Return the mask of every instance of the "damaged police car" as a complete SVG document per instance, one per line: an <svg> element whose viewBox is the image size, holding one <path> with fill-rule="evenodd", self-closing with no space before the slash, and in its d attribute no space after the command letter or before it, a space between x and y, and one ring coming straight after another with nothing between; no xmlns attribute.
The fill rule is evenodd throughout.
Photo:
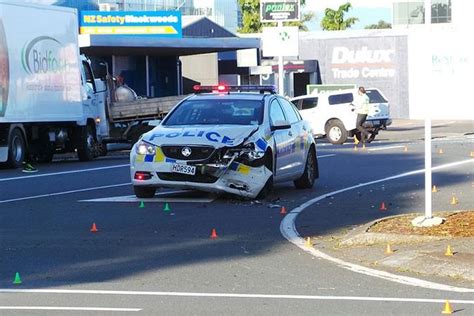
<svg viewBox="0 0 474 316"><path fill-rule="evenodd" d="M202 190L209 192L225 192L249 198L263 198L272 188L274 182L293 181L297 188L311 188L319 175L315 143L309 124L302 119L298 111L291 102L275 94L273 86L219 86L212 87L195 86L196 93L177 104L158 126L143 135L133 147L130 153L132 182L136 196L140 198L152 198L159 187Z"/></svg>

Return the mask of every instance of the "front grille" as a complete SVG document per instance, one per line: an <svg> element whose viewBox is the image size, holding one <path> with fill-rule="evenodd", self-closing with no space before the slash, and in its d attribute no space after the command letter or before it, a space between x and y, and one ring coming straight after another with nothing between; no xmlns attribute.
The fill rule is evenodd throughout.
<svg viewBox="0 0 474 316"><path fill-rule="evenodd" d="M162 146L161 148L165 156L169 158L180 160L203 160L207 159L211 156L214 151L214 147L210 146L191 146L181 145L179 146ZM183 147L189 147L191 150L191 155L187 157L182 154Z"/></svg>
<svg viewBox="0 0 474 316"><path fill-rule="evenodd" d="M217 182L218 178L211 175L205 174L188 175L176 173L157 172L158 177L162 180L167 181L193 182L202 183L212 183Z"/></svg>

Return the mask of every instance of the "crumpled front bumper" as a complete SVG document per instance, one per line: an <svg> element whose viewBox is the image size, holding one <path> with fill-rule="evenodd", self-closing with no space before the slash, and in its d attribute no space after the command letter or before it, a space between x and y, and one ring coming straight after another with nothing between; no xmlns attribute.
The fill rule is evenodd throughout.
<svg viewBox="0 0 474 316"><path fill-rule="evenodd" d="M194 189L209 192L224 192L250 198L255 198L264 186L273 173L264 166L253 167L234 161L227 165L216 166L215 164L203 164L196 167L196 175L183 175L178 173L172 172L172 167L174 163L181 163L186 164L185 162L164 160L159 162L149 161L153 159L145 159L139 155L131 153L131 177L133 186L142 186L161 187L181 189ZM139 180L135 178L136 172L145 172L150 174L150 179L144 180Z"/></svg>

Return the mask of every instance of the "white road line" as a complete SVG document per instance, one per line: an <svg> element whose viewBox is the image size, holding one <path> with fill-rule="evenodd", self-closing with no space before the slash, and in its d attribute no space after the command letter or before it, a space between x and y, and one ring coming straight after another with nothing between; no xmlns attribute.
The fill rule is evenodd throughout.
<svg viewBox="0 0 474 316"><path fill-rule="evenodd" d="M187 292L142 291L131 291L109 290L73 290L51 289L0 289L0 293L45 294L74 294L97 295L141 296L156 296L179 297L200 297L223 298L235 298L280 299L307 300L316 300L359 301L403 302L422 303L445 303L444 299L415 298L385 297L344 296L332 296L310 295L264 294L223 293L209 293ZM474 300L468 300L450 299L450 303L465 304L474 304Z"/></svg>
<svg viewBox="0 0 474 316"><path fill-rule="evenodd" d="M89 191L104 189L117 187L131 185L131 183L121 183L123 184L119 184L111 185L94 187L90 188L73 190L61 192L51 193L39 195L17 198L5 200L0 200L0 204L19 201L34 199L47 197L63 195L74 193L84 192Z"/></svg>
<svg viewBox="0 0 474 316"><path fill-rule="evenodd" d="M137 308L112 308L90 307L59 307L53 306L0 306L0 310L44 310L67 311L94 311L117 312L138 312L142 310Z"/></svg>
<svg viewBox="0 0 474 316"><path fill-rule="evenodd" d="M83 200L78 201L81 202L131 202L136 203L142 201L149 203L158 202L169 202L200 203L211 203L216 199L216 195L208 195L205 197L199 198L187 197L183 197L183 194L189 194L190 191L184 190L178 191L172 191L160 192L156 194L154 198L150 198L146 199L138 198L134 195L122 196Z"/></svg>
<svg viewBox="0 0 474 316"><path fill-rule="evenodd" d="M369 148L368 151L379 151L392 149L403 148L406 146L401 146L401 145L399 146L387 146L381 147Z"/></svg>
<svg viewBox="0 0 474 316"><path fill-rule="evenodd" d="M296 228L295 224L297 216L308 207L319 201L331 196L358 188L409 176L424 173L425 169L420 169L381 179L359 184L341 189L312 199L294 209L285 216L280 225L280 232L287 240L303 250L311 254L316 257L330 261L345 269L355 272L407 285L416 286L431 289L467 293L474 293L474 289L456 287L394 274L365 267L347 262L330 256L316 249L307 247L304 240L299 234ZM474 159L466 160L445 164L432 168L433 171L445 169L470 163L474 163Z"/></svg>
<svg viewBox="0 0 474 316"><path fill-rule="evenodd" d="M327 155L323 155L317 156L318 159L330 157L336 156L336 154L325 154Z"/></svg>
<svg viewBox="0 0 474 316"><path fill-rule="evenodd" d="M13 177L0 179L0 182L10 181L17 180L23 180L33 178L44 177L60 175L86 172L104 170L117 168L128 167L131 165L127 164L121 164L123 165L118 165L102 167L93 168L76 170L65 171L52 173L38 174L31 175L19 177Z"/></svg>

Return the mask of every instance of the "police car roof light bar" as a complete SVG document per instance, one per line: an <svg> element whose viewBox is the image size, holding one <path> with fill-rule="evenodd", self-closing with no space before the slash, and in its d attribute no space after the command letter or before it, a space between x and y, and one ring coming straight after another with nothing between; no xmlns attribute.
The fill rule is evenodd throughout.
<svg viewBox="0 0 474 316"><path fill-rule="evenodd" d="M257 91L261 94L268 92L272 94L276 94L276 89L274 85L220 85L212 86L198 85L194 85L193 88L196 94L205 93L211 93L216 92L220 93L227 92L227 93L234 92L257 92Z"/></svg>

